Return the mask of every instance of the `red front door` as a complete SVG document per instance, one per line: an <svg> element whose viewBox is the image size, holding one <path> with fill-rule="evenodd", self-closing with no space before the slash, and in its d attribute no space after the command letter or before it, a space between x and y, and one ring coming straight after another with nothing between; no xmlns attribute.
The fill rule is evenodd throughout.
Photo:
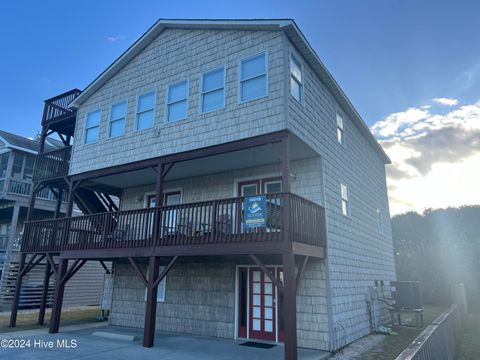
<svg viewBox="0 0 480 360"><path fill-rule="evenodd" d="M255 339L276 341L276 309L275 288L270 279L264 274L260 268L250 268L249 279L249 337ZM275 275L275 270L271 268L269 270Z"/></svg>

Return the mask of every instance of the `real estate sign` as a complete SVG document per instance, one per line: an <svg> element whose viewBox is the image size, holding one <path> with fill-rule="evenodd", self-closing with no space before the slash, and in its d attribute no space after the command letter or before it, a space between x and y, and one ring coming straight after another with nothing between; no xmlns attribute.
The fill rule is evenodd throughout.
<svg viewBox="0 0 480 360"><path fill-rule="evenodd" d="M266 200L265 195L260 195L256 196L245 197L244 202L244 222L246 227L249 228L265 227L266 223Z"/></svg>

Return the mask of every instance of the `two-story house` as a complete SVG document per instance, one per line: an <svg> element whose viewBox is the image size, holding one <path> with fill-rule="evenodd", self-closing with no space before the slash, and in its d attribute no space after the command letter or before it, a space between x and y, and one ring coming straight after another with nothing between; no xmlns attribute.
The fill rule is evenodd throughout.
<svg viewBox="0 0 480 360"><path fill-rule="evenodd" d="M143 346L153 347L155 329L188 334L284 343L286 359L296 359L298 347L333 351L372 331L372 323L381 322L385 310L380 306L369 306L371 286L395 280L395 274L385 173L389 159L293 20L159 20L83 91L59 95L52 111L44 116L43 127L54 126L56 131L75 137L71 154L57 158L58 163L70 159L70 165L61 168L56 185L68 190L67 218L27 223L22 250L24 265L31 256L55 256L59 263L50 332L58 332L65 282L87 261L114 260L113 291L110 324L144 328ZM105 198L118 196L121 209L79 217L69 217L78 192Z"/></svg>

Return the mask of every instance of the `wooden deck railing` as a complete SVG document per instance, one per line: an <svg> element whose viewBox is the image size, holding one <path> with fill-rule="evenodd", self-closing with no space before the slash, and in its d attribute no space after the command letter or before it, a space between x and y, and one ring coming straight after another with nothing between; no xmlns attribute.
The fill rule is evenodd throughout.
<svg viewBox="0 0 480 360"><path fill-rule="evenodd" d="M68 175L71 153L71 145L60 149L42 153L36 156L35 164L33 174L33 181L40 181L53 179L61 177Z"/></svg>
<svg viewBox="0 0 480 360"><path fill-rule="evenodd" d="M69 109L69 104L82 92L78 89L74 89L54 97L45 101L44 113L43 116L42 125L45 125L49 123L58 121L69 118L76 114L76 110Z"/></svg>
<svg viewBox="0 0 480 360"><path fill-rule="evenodd" d="M244 197L239 197L152 208L102 213L76 217L26 222L22 245L22 252L58 252L68 250L79 250L184 245L192 245L279 241L296 241L313 245L325 246L325 213L322 207L310 201L289 193L266 194L265 226L248 229L243 219L243 210ZM285 234L283 217L286 201L290 204L289 234Z"/></svg>

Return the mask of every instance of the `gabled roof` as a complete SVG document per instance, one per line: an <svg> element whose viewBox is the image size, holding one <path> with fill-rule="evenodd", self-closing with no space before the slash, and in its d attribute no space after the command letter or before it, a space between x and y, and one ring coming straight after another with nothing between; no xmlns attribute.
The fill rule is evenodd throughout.
<svg viewBox="0 0 480 360"><path fill-rule="evenodd" d="M38 139L31 139L11 133L1 130L0 131L0 141L4 142L6 147L9 148L27 152L37 154L40 146L40 143ZM45 146L45 151L54 150L63 147L63 144L59 141L51 138L47 138Z"/></svg>
<svg viewBox="0 0 480 360"><path fill-rule="evenodd" d="M362 133L382 157L387 164L390 160L350 101L310 45L296 24L292 19L160 19L90 84L86 88L69 106L77 108L108 81L112 77L124 67L161 33L167 28L184 29L213 29L218 30L222 29L233 30L272 30L283 31L333 95L347 115L354 121Z"/></svg>

